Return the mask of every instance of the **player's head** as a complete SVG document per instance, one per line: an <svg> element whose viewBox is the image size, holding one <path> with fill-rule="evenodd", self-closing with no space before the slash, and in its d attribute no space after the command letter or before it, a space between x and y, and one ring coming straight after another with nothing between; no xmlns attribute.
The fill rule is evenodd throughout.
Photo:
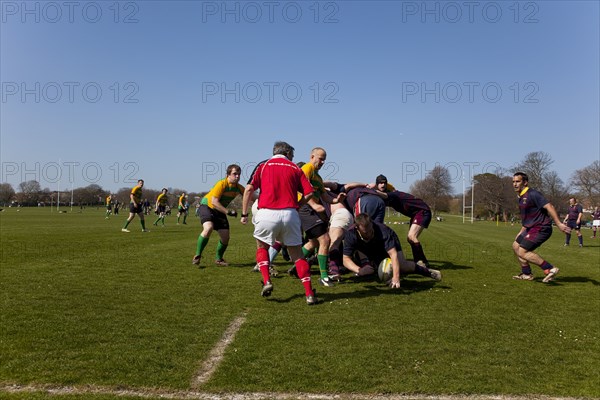
<svg viewBox="0 0 600 400"><path fill-rule="evenodd" d="M521 191L527 186L528 186L528 175L522 172L517 172L513 175L512 184L513 182L513 187L516 192L520 192Z"/></svg>
<svg viewBox="0 0 600 400"><path fill-rule="evenodd" d="M372 221L368 214L364 213L360 213L355 218L355 228L358 235L361 240L365 242L369 242L373 238L374 234L373 226Z"/></svg>
<svg viewBox="0 0 600 400"><path fill-rule="evenodd" d="M276 142L275 143L273 149L273 155L283 155L287 157L290 161L293 159L294 155L294 147L293 147L286 142L280 141Z"/></svg>
<svg viewBox="0 0 600 400"><path fill-rule="evenodd" d="M137 185L141 187L144 185L144 181L143 179L139 179L137 182Z"/></svg>
<svg viewBox="0 0 600 400"><path fill-rule="evenodd" d="M574 205L577 204L577 199L575 197L571 197L569 200L570 205Z"/></svg>
<svg viewBox="0 0 600 400"><path fill-rule="evenodd" d="M381 191L385 191L388 181L386 177L382 174L378 175L376 178L375 184L376 182L376 188Z"/></svg>
<svg viewBox="0 0 600 400"><path fill-rule="evenodd" d="M241 167L236 164L232 164L228 166L226 171L228 180L232 183L236 183L239 181L241 173Z"/></svg>
<svg viewBox="0 0 600 400"><path fill-rule="evenodd" d="M325 161L327 156L326 152L323 148L319 147L316 147L312 149L310 157L310 163L318 170L322 167Z"/></svg>
<svg viewBox="0 0 600 400"><path fill-rule="evenodd" d="M163 194L165 194L169 191L168 190L167 188L162 188L162 190L161 190Z"/></svg>

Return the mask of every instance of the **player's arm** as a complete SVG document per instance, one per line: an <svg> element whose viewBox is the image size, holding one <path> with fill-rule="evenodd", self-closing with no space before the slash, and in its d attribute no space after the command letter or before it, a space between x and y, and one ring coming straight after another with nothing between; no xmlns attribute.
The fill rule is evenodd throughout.
<svg viewBox="0 0 600 400"><path fill-rule="evenodd" d="M555 209L551 203L547 203L542 207L547 210L548 215L552 218L555 223L560 230L566 233L570 233L571 229L562 222L559 217Z"/></svg>
<svg viewBox="0 0 600 400"><path fill-rule="evenodd" d="M130 195L130 200L134 205L135 206L137 207L137 202L135 201L135 197L133 192L131 192Z"/></svg>
<svg viewBox="0 0 600 400"><path fill-rule="evenodd" d="M391 260L392 266L392 271L393 273L392 278L389 284L390 288L400 288L400 259L397 251L395 247L390 248L387 252Z"/></svg>
<svg viewBox="0 0 600 400"><path fill-rule="evenodd" d="M248 219L248 215L249 205L254 193L254 186L251 184L247 184L245 188L242 200L242 213L241 217L240 222L245 225L247 223Z"/></svg>
<svg viewBox="0 0 600 400"><path fill-rule="evenodd" d="M224 207L220 202L220 198L215 196L214 195L211 199L213 207L213 209L217 210L225 214L229 213L228 212L227 208Z"/></svg>
<svg viewBox="0 0 600 400"><path fill-rule="evenodd" d="M360 269L360 268L354 261L351 257L347 255L343 255L343 263L344 267L351 271L355 273L359 273Z"/></svg>

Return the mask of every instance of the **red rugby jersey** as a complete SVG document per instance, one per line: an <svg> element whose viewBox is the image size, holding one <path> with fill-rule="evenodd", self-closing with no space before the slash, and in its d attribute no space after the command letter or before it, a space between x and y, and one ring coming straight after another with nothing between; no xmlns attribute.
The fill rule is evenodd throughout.
<svg viewBox="0 0 600 400"><path fill-rule="evenodd" d="M274 209L298 208L298 192L308 195L313 192L312 186L301 169L294 163L282 155L276 155L259 166L253 178L251 183L255 190L260 189L260 195L258 201L258 208Z"/></svg>

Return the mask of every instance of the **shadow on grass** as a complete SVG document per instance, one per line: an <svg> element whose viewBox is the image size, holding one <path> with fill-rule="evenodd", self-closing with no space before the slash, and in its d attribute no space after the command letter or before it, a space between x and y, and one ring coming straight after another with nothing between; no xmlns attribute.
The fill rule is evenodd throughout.
<svg viewBox="0 0 600 400"><path fill-rule="evenodd" d="M473 269L473 267L464 265L455 264L450 261L440 260L428 260L432 268L443 270L460 270Z"/></svg>
<svg viewBox="0 0 600 400"><path fill-rule="evenodd" d="M558 279L547 284L552 285L559 285L562 283L590 283L594 285L595 286L600 286L600 282L594 279L591 279L587 277L577 276L576 278L575 276L561 277L560 275L555 279Z"/></svg>
<svg viewBox="0 0 600 400"><path fill-rule="evenodd" d="M335 288L331 289L323 288L313 285L313 287L317 292L317 296L321 302L328 302L345 299L357 299L385 295L411 295L419 292L428 291L434 288L439 289L451 289L451 287L443 285L443 283L438 282L422 277L417 278L418 280L407 278L402 279L400 289L391 289L374 277L352 277L345 279L336 285L345 285L350 284L363 285L352 292L335 293ZM288 303L297 299L306 297L300 292L286 298L269 297L267 301L272 301L278 303Z"/></svg>

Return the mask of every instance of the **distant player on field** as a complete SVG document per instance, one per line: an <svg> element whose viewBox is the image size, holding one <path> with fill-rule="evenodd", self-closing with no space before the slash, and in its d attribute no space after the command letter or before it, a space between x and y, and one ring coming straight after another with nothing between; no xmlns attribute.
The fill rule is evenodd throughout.
<svg viewBox="0 0 600 400"><path fill-rule="evenodd" d="M186 221L188 214L188 207L186 199L187 198L186 193L182 193L179 197L178 202L177 224L179 224L180 218L182 215L183 217L183 224L187 224Z"/></svg>
<svg viewBox="0 0 600 400"><path fill-rule="evenodd" d="M547 283L553 281L560 270L550 264L533 251L549 239L552 234L552 219L560 230L566 233L570 233L571 229L560 221L557 213L552 204L547 201L539 191L529 188L528 183L528 176L522 172L518 172L513 175L513 187L518 196L518 201L522 223L522 227L512 245L513 250L518 259L521 266L521 273L512 279L530 281L535 280L529 263L532 263L541 267L545 275L543 282Z"/></svg>
<svg viewBox="0 0 600 400"><path fill-rule="evenodd" d="M569 201L568 213L563 221L571 230L575 229L578 239L579 243L579 247L583 247L583 236L581 233L581 223L583 215L583 207L578 203L576 198L572 196ZM566 233L565 238L565 246L569 246L571 237L571 233Z"/></svg>
<svg viewBox="0 0 600 400"><path fill-rule="evenodd" d="M144 211L142 201L142 189L144 185L144 180L139 179L136 186L132 188L130 195L130 210L128 218L125 223L122 229L122 232L130 232L127 228L131 221L132 221L136 214L139 216L142 228L142 232L150 232L145 228Z"/></svg>
<svg viewBox="0 0 600 400"><path fill-rule="evenodd" d="M590 238L595 239L596 237L596 233L599 226L600 228L600 207L597 206L592 214L592 226L593 236Z"/></svg>
<svg viewBox="0 0 600 400"><path fill-rule="evenodd" d="M113 204L112 202L112 198L111 194L108 194L107 198L106 196L106 214L105 219L108 219L112 213Z"/></svg>
<svg viewBox="0 0 600 400"><path fill-rule="evenodd" d="M226 173L227 177L218 181L209 192L204 197L201 202L199 210L201 222L203 226L203 230L198 238L196 254L193 259L192 263L196 265L200 263L201 256L204 249L208 243L210 236L215 229L218 232L220 239L217 247L215 264L219 266L228 266L228 264L224 259L224 254L228 246L230 237L229 226L227 215L233 216L237 216L236 210L228 210L226 207L239 195L244 195L244 187L239 184L241 172L241 167L236 164L232 164L227 167Z"/></svg>
<svg viewBox="0 0 600 400"><path fill-rule="evenodd" d="M153 224L154 226L158 226L158 222L161 221L164 228L165 224L165 220L166 208L168 200L168 190L165 188L163 188L157 198L155 205L155 212L158 213L158 218Z"/></svg>

